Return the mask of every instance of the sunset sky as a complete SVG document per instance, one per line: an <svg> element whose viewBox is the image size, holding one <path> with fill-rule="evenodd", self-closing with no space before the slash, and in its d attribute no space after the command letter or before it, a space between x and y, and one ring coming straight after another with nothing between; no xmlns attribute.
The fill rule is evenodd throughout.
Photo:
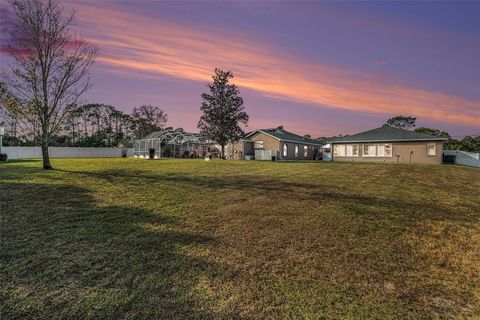
<svg viewBox="0 0 480 320"><path fill-rule="evenodd" d="M200 114L201 94L215 67L232 70L250 116L249 129L284 125L287 130L315 136L349 134L381 126L391 115L417 115L418 125L439 128L457 136L480 133L480 2L369 3L365 2L214 2L196 1L194 2L132 1L79 1L65 2L65 7L75 7L78 19L76 29L89 40L98 43L100 53L92 70L94 86L84 97L83 102L96 102L114 105L127 112L137 105L150 104L163 108L169 114L169 125L195 131Z"/></svg>

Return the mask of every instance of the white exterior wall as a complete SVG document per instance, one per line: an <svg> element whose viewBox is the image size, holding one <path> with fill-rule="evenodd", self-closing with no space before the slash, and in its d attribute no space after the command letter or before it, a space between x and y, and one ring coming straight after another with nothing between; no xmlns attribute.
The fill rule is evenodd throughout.
<svg viewBox="0 0 480 320"><path fill-rule="evenodd" d="M122 157L122 152L123 148L107 148L85 147L49 147L49 153L51 158L117 158ZM15 146L10 146L8 147L2 147L2 153L6 153L8 155L8 159L41 158L42 158L41 147ZM133 148L127 148L127 157L133 157Z"/></svg>
<svg viewBox="0 0 480 320"><path fill-rule="evenodd" d="M277 152L274 150L261 150L257 149L256 151L255 149L255 160L267 160L271 161L272 160L272 156L276 156L278 161Z"/></svg>

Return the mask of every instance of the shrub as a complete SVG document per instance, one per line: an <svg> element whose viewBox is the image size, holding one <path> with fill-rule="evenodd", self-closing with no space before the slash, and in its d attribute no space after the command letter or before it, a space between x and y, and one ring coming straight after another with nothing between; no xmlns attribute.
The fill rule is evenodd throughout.
<svg viewBox="0 0 480 320"><path fill-rule="evenodd" d="M6 154L1 153L0 156L0 161L7 161L8 157L8 155Z"/></svg>

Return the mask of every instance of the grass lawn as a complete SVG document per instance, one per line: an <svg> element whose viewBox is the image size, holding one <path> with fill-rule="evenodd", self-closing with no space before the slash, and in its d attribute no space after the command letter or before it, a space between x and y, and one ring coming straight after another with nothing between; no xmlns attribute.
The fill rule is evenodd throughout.
<svg viewBox="0 0 480 320"><path fill-rule="evenodd" d="M0 165L1 237L0 299L2 319L21 318L178 318L336 318L359 319L480 318L480 169L459 166L332 163L293 163L241 161L102 159L55 159L53 171L43 171L38 160L13 161Z"/></svg>

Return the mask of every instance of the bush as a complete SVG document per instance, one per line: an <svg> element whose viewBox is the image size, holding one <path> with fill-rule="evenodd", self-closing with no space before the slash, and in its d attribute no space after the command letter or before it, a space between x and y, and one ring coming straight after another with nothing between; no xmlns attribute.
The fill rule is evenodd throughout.
<svg viewBox="0 0 480 320"><path fill-rule="evenodd" d="M0 161L7 161L8 157L8 155L6 154L2 154L4 153L0 154Z"/></svg>

